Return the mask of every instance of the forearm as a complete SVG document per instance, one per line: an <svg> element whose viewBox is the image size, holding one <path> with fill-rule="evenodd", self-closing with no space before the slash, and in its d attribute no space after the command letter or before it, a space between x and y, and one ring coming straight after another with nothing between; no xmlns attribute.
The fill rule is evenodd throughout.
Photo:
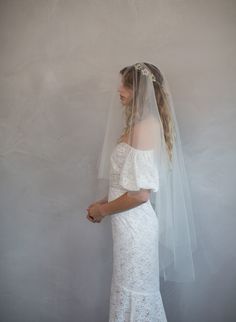
<svg viewBox="0 0 236 322"><path fill-rule="evenodd" d="M111 215L117 213L131 209L138 206L143 203L147 201L148 200L141 198L143 197L131 197L129 194L128 196L127 192L125 193L119 197L109 202L100 205L102 214L105 216L107 215Z"/></svg>
<svg viewBox="0 0 236 322"><path fill-rule="evenodd" d="M98 202L102 203L106 203L108 200L108 195L106 195L106 196L99 200Z"/></svg>

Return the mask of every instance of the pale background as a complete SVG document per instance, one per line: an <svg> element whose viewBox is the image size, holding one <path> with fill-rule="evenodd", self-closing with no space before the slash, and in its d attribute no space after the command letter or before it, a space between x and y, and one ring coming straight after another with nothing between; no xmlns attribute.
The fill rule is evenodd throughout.
<svg viewBox="0 0 236 322"><path fill-rule="evenodd" d="M1 0L0 5L0 208L1 213L0 232L0 322L32 321L37 322L108 322L109 297L112 268L112 236L109 216L100 224L93 224L86 219L86 208L93 200L97 156L101 148L105 123L112 87L112 81L122 67L140 61L150 62L158 66L168 78L174 100L180 128L195 210L204 226L202 240L210 245L212 259L216 259L217 273L210 277L202 272L202 279L190 287L161 286L163 300L169 322L236 322L236 251L235 185L236 85L236 29L236 2L232 0L175 0L103 1L55 0Z"/></svg>

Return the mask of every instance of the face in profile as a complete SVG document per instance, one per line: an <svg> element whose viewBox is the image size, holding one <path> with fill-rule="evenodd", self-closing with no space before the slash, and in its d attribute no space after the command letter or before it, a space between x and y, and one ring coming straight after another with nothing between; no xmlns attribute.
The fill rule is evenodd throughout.
<svg viewBox="0 0 236 322"><path fill-rule="evenodd" d="M122 81L122 79L118 90L118 91L120 95L120 100L122 104L122 105L127 106L128 106L131 101L132 97L132 90L127 87L125 87Z"/></svg>

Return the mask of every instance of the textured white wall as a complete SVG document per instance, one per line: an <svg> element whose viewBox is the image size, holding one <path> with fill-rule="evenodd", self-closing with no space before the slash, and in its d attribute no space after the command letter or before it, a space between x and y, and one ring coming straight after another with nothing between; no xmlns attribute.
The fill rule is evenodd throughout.
<svg viewBox="0 0 236 322"><path fill-rule="evenodd" d="M235 299L236 295L235 214L235 158L236 46L235 40L236 6L235 0L171 0L122 0L83 1L75 0L11 0L0 2L0 207L1 214L0 237L1 270L0 283L0 321L101 322L108 321L110 282L112 270L112 239L110 221L108 217L100 224L93 224L86 219L86 208L93 198L97 158L101 147L108 104L112 89L112 81L122 67L140 61L152 62L166 74L171 87L184 148L195 208L204 227L203 241L211 245L210 262L215 261L217 273L211 277L201 272L202 281L190 287L170 287L162 289L163 299L169 321L180 322L228 322L236 320Z"/></svg>

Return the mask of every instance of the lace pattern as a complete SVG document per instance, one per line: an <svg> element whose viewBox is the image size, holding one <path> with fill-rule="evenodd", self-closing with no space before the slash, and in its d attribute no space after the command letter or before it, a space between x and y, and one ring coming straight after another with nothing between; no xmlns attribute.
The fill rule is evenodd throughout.
<svg viewBox="0 0 236 322"><path fill-rule="evenodd" d="M128 321L143 322L167 322L167 321L160 292L159 290L155 293L150 293L146 294L134 292L118 284L113 283L111 287L112 292L112 296L110 298L110 309L109 322L113 321L120 322ZM116 304L119 303L119 305Z"/></svg>
<svg viewBox="0 0 236 322"><path fill-rule="evenodd" d="M117 145L115 150L115 154L113 153L111 157L112 166L110 172L111 186L115 186L120 187L126 190L137 191L141 189L151 189L156 193L159 189L159 175L155 166L154 165L153 150L138 150L134 148L123 142ZM121 156L125 156L125 158Z"/></svg>
<svg viewBox="0 0 236 322"><path fill-rule="evenodd" d="M158 218L149 200L136 207L129 210L111 215L113 243L113 269L110 298L110 303L109 322L167 322L160 291L159 278L159 260L158 247L159 225ZM129 189L136 190L141 188L158 189L158 174L153 172L152 163L152 150L144 151L135 149L124 143L117 145L111 157L109 201L117 198Z"/></svg>

